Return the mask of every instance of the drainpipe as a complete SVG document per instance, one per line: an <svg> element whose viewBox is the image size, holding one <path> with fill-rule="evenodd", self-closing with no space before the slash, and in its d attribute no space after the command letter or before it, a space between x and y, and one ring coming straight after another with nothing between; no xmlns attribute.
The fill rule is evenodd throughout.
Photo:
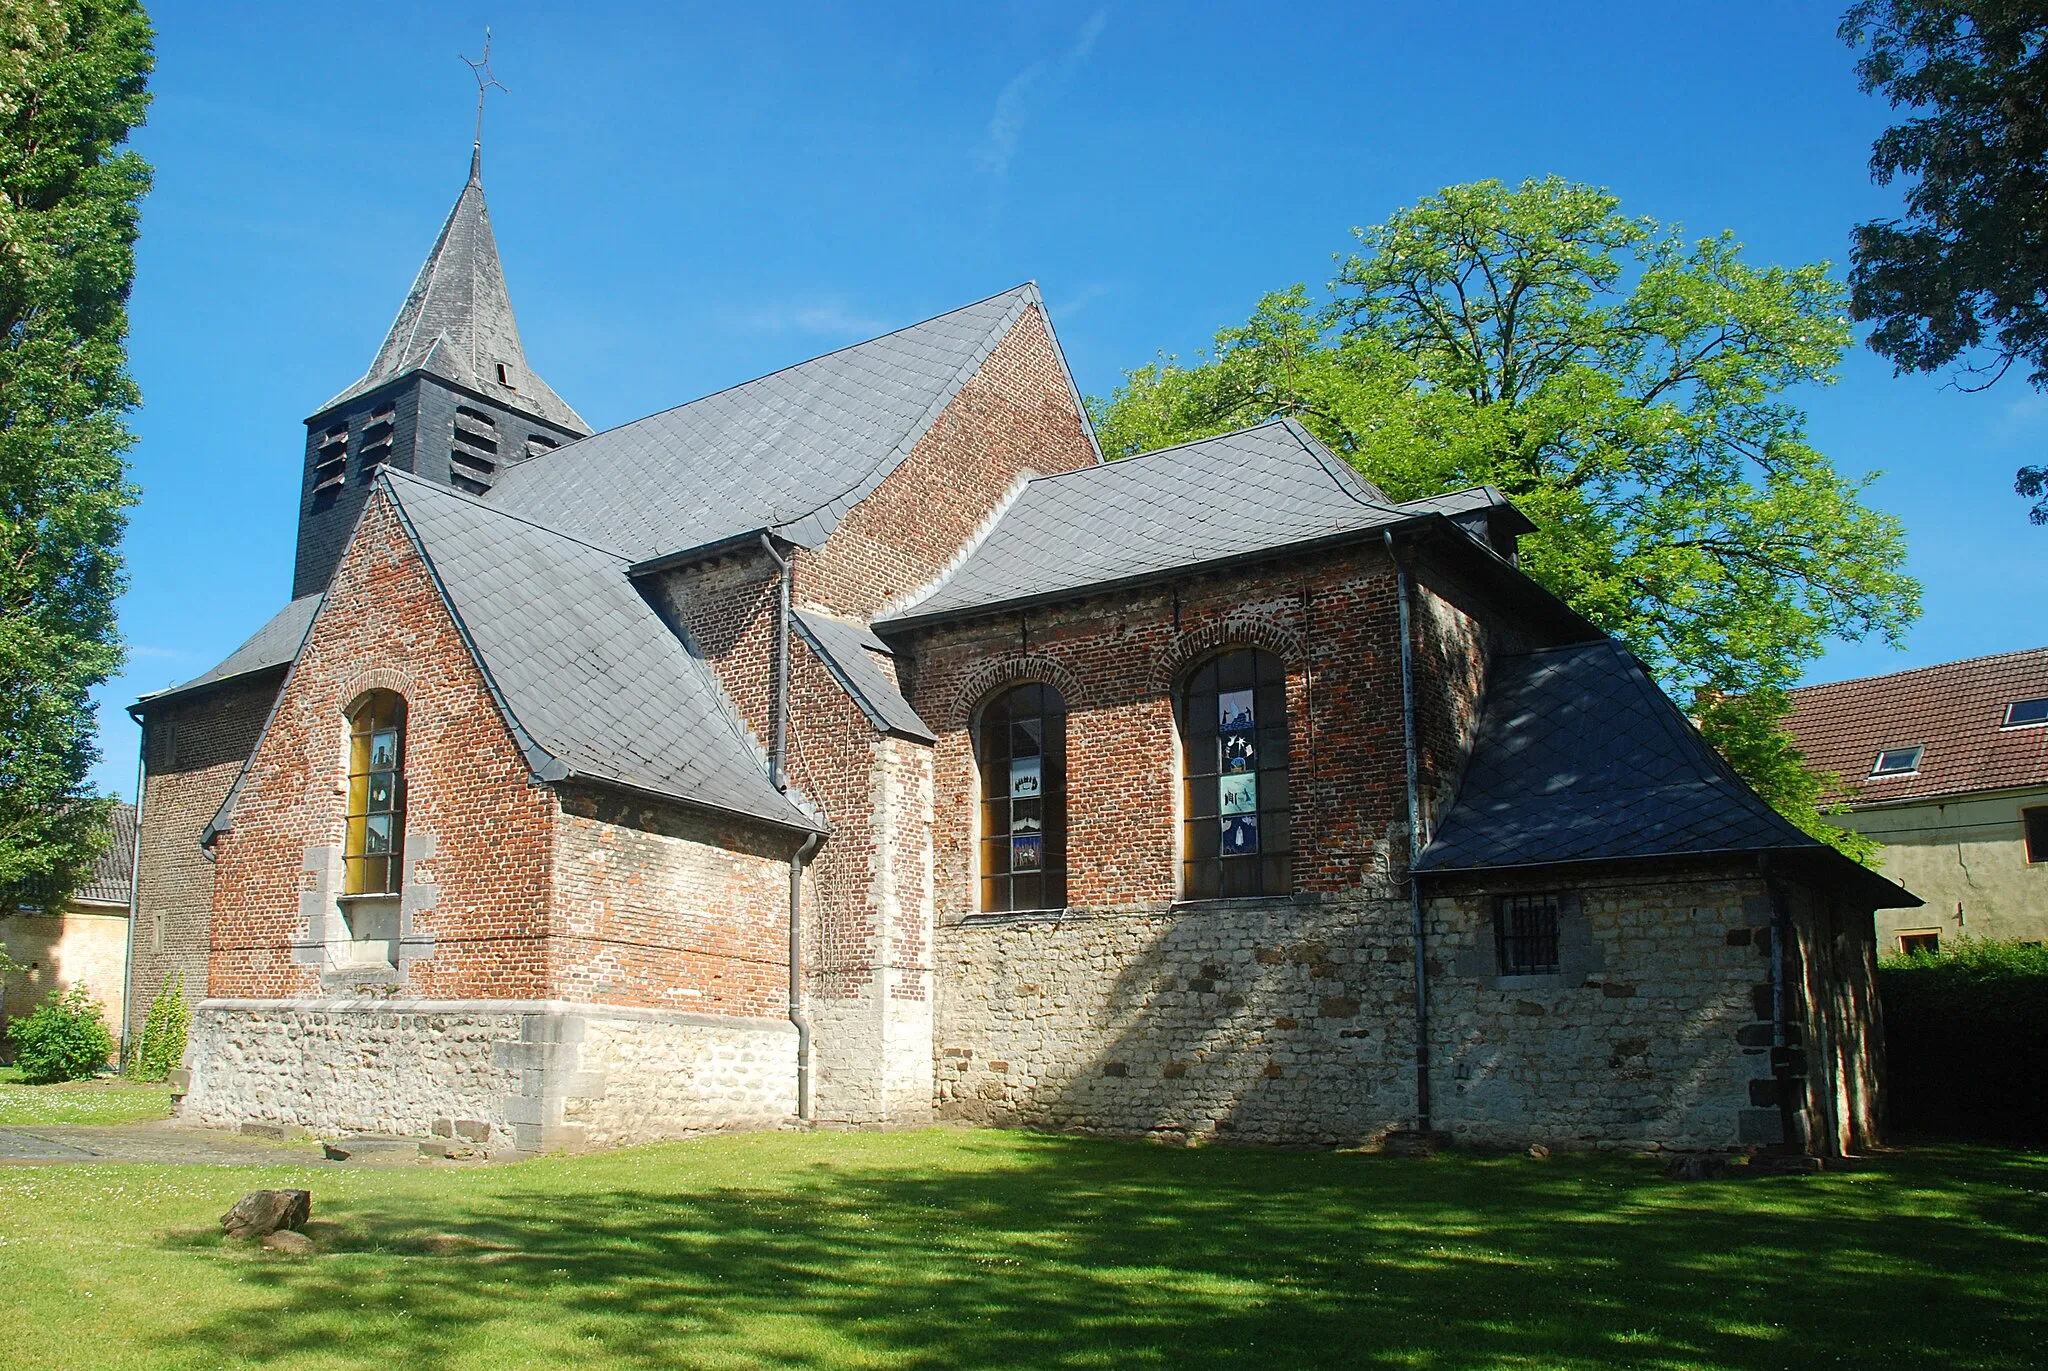
<svg viewBox="0 0 2048 1371"><path fill-rule="evenodd" d="M773 710L770 752L771 781L778 790L786 791L789 787L786 762L790 696L789 665L792 608L791 585L792 562L777 553L771 537L765 533L760 536L760 545L778 568L778 608L773 671Z"/></svg>
<svg viewBox="0 0 2048 1371"><path fill-rule="evenodd" d="M1388 555L1396 570L1404 735L1406 795L1410 834L1409 875L1412 953L1414 968L1416 1009L1416 1091L1418 1131L1426 1133L1431 1130L1432 1116L1429 1063L1429 1012L1427 988L1425 923L1420 878L1413 867L1426 840L1420 809L1414 700L1408 576L1396 553L1390 529L1383 534Z"/></svg>
<svg viewBox="0 0 2048 1371"><path fill-rule="evenodd" d="M800 1123L811 1123L813 1114L810 1069L811 1025L802 1007L801 880L805 867L822 840L822 834L812 833L791 859L789 899L789 950L788 1017L797 1030L797 1116Z"/></svg>
<svg viewBox="0 0 2048 1371"><path fill-rule="evenodd" d="M1771 1066L1780 1113L1784 1146L1805 1150L1804 1139L1797 1136L1795 1125L1796 1112L1792 1098L1788 1023L1790 1006L1786 969L1786 946L1790 928L1790 919L1780 882L1772 875L1770 853L1764 853L1759 856L1770 908L1771 948L1770 962L1772 1017Z"/></svg>
<svg viewBox="0 0 2048 1371"><path fill-rule="evenodd" d="M135 835L131 850L130 892L124 958L122 1037L119 1054L121 1067L126 1067L136 1046L133 1035L134 1001L133 997L135 932L139 917L140 855L146 775L147 725L139 729L137 777L135 793Z"/></svg>

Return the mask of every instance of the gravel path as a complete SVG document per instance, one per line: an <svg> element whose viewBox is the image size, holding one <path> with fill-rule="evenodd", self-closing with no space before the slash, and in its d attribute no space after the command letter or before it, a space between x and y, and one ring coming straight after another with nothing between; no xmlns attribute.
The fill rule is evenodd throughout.
<svg viewBox="0 0 2048 1371"><path fill-rule="evenodd" d="M325 1163L318 1142L278 1142L164 1120L117 1125L52 1125L31 1127L0 1127L0 1164L83 1162L145 1162L219 1166Z"/></svg>

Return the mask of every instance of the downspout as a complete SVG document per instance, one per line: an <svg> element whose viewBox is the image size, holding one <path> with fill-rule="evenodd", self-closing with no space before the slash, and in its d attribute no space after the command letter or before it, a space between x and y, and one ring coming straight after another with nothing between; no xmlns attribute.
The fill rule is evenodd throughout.
<svg viewBox="0 0 2048 1371"><path fill-rule="evenodd" d="M1430 1132L1432 1117L1429 1063L1429 1010L1427 989L1425 921L1419 874L1413 869L1426 840L1420 811L1408 576L1396 553L1391 529L1383 534L1388 555L1396 571L1399 628L1407 810L1409 821L1409 875L1412 954L1414 966L1416 1013L1416 1095L1418 1132Z"/></svg>
<svg viewBox="0 0 2048 1371"><path fill-rule="evenodd" d="M821 834L811 833L790 861L788 956L788 1018L797 1031L797 1121L811 1123L813 1113L810 1069L812 1029L802 1003L802 924L801 895L803 870L823 839ZM777 790L788 791L787 740L789 728L790 690L789 662L792 612L791 560L779 556L769 535L760 536L761 547L778 568L778 607L773 674L773 716L770 750L770 777Z"/></svg>
<svg viewBox="0 0 2048 1371"><path fill-rule="evenodd" d="M1772 1019L1771 1069L1780 1113L1783 1145L1805 1151L1805 1141L1795 1128L1796 1113L1790 1087L1789 1014L1789 989L1786 972L1786 947L1790 921L1780 883L1772 874L1770 853L1762 853L1759 859L1769 901L1771 938L1770 963Z"/></svg>
<svg viewBox="0 0 2048 1371"><path fill-rule="evenodd" d="M121 1065L126 1068L136 1047L133 1035L134 1003L133 993L135 932L139 916L140 860L146 780L147 724L139 730L137 777L135 796L135 835L131 850L130 893L124 959Z"/></svg>
<svg viewBox="0 0 2048 1371"><path fill-rule="evenodd" d="M810 1069L811 1026L802 1006L801 884L803 871L822 840L822 834L812 833L791 859L789 901L789 947L788 1018L797 1030L797 1116L799 1123L810 1124L813 1115Z"/></svg>
<svg viewBox="0 0 2048 1371"><path fill-rule="evenodd" d="M792 607L791 585L792 563L777 553L770 535L762 533L759 544L778 568L778 611L773 668L773 692L770 761L771 781L780 792L789 789L786 762L790 694L789 665Z"/></svg>

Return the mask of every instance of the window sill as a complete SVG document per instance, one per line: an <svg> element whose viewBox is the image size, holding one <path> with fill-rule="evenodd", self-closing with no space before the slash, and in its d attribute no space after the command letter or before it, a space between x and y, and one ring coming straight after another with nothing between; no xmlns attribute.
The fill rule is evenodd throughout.
<svg viewBox="0 0 2048 1371"><path fill-rule="evenodd" d="M1195 899L1183 898L1174 900L1169 908L1175 911L1191 911L1230 907L1253 909L1278 909L1321 905L1323 897L1320 893L1310 892L1285 895L1224 896Z"/></svg>
<svg viewBox="0 0 2048 1371"><path fill-rule="evenodd" d="M374 892L343 894L336 897L339 902L344 904L365 903L381 901L396 901L402 899L402 892Z"/></svg>

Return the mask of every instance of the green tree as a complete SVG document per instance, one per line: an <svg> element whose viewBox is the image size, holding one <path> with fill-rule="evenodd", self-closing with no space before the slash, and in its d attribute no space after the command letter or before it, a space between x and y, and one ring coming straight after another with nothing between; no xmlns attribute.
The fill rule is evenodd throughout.
<svg viewBox="0 0 2048 1371"><path fill-rule="evenodd" d="M1918 586L1905 573L1901 524L1861 503L1863 483L1843 478L1807 440L1803 412L1784 397L1793 386L1829 382L1849 339L1843 294L1823 267L1752 267L1729 234L1688 242L1677 229L1622 215L1613 195L1553 178L1510 188L1496 181L1450 188L1357 235L1359 249L1342 261L1329 304L1318 309L1303 287L1268 295L1245 325L1219 332L1214 351L1190 367L1167 358L1127 373L1124 386L1092 406L1106 450L1117 456L1292 414L1398 500L1484 482L1499 486L1540 525L1523 544L1524 568L1641 657L1751 783L1802 826L1859 855L1870 849L1819 819L1824 779L1810 775L1782 728L1789 686L1831 638L1895 640L1918 613Z"/></svg>
<svg viewBox="0 0 2048 1371"><path fill-rule="evenodd" d="M1965 389L1986 389L2018 364L2034 388L2048 390L2048 4L2040 0L1859 0L1841 20L1840 36L1862 52L1856 67L1861 87L1911 116L1884 131L1874 144L1870 171L1879 185L1908 177L1905 217L1860 224L1855 230L1850 283L1855 317L1875 322L1867 343L1901 372L1930 372L1954 366ZM2029 518L2048 525L2048 465L2020 469L2015 490L2034 501Z"/></svg>
<svg viewBox="0 0 2048 1371"><path fill-rule="evenodd" d="M118 545L135 492L126 479L127 415L139 401L126 369L125 339L139 205L151 182L148 165L121 146L146 109L152 35L147 18L133 0L0 0L0 890L36 904L65 898L105 841L105 802L90 795L87 775L97 755L90 692L121 663L113 603L123 583Z"/></svg>

